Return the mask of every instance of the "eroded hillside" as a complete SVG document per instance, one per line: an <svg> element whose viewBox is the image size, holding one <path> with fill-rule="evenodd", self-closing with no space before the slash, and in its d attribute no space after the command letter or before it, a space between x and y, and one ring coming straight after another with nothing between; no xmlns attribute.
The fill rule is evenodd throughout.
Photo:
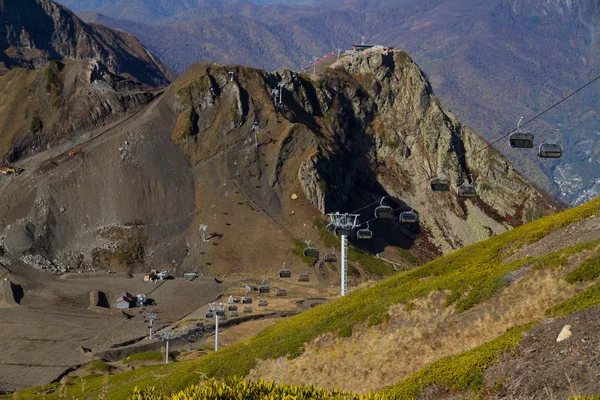
<svg viewBox="0 0 600 400"><path fill-rule="evenodd" d="M217 378L238 377L264 378L284 384L316 385L331 390L375 391L383 398L399 399L458 398L498 398L552 396L556 398L598 393L598 321L596 317L600 303L600 226L599 222L600 202L598 198L584 205L528 224L483 242L466 247L413 270L398 274L372 286L271 325L259 334L196 360L127 372L107 378L90 377L86 382L91 397L102 387L115 398L126 398L135 389L164 398L198 382L198 375ZM25 398L52 394L54 386L49 389L29 389L19 394ZM270 385L261 389L274 392L282 389ZM193 399L198 387L187 392Z"/></svg>
<svg viewBox="0 0 600 400"><path fill-rule="evenodd" d="M322 235L313 225L328 212L360 209L362 221L373 219L374 203L384 196L397 213L413 209L420 214L420 226L407 228L394 221L372 221L375 240L356 245L406 266L405 249L422 261L502 232L556 210L555 206L511 168L510 164L475 134L442 109L423 74L405 53L374 51L340 63L315 79L284 70L271 73L244 67L203 64L192 67L152 103L114 123L76 137L85 152L79 157L68 157L66 143L21 160L26 171L20 176L3 179L4 227L8 251L15 256L34 253L72 268L143 268L164 263L176 263L190 269L200 266L216 272L276 271L283 262L294 263L299 259L291 254L292 239L310 240L325 252ZM61 86L85 76L83 87L89 92L77 122L101 120L104 112L129 101L138 105L152 100L153 95L104 89L110 76L95 80L92 75L96 64L83 62L56 75ZM453 193L432 193L427 186L429 178L441 173L448 175L454 188L472 178L479 195L475 200L458 201ZM200 224L208 225L210 242L205 242L199 232ZM281 96L274 101L272 90L282 88ZM57 107L58 120L61 112L73 107Z"/></svg>

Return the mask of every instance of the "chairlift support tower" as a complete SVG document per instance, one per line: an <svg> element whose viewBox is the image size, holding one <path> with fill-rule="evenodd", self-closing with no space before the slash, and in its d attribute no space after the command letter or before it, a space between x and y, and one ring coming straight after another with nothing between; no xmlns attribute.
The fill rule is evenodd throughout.
<svg viewBox="0 0 600 400"><path fill-rule="evenodd" d="M334 232L337 234L339 233L341 237L341 291L341 296L346 296L347 278L347 237L351 232L354 229L359 226L358 222L359 214L341 214L336 212L336 213L327 215L331 221L328 227L333 227Z"/></svg>
<svg viewBox="0 0 600 400"><path fill-rule="evenodd" d="M225 305L222 303L217 304L219 305L215 305L215 303L210 303L209 306L209 311L214 311L215 323L215 338L214 351L217 352L219 348L218 336L219 334L219 321L220 315L226 316L225 313Z"/></svg>
<svg viewBox="0 0 600 400"><path fill-rule="evenodd" d="M152 339L153 331L153 321L157 319L158 319L158 317L156 313L148 313L145 315L145 319L148 321L149 335L149 339Z"/></svg>
<svg viewBox="0 0 600 400"><path fill-rule="evenodd" d="M168 364L169 356L169 342L175 338L175 333L172 331L164 331L161 337L161 341L164 341L166 344L166 348L165 352L166 354L165 360L165 364Z"/></svg>

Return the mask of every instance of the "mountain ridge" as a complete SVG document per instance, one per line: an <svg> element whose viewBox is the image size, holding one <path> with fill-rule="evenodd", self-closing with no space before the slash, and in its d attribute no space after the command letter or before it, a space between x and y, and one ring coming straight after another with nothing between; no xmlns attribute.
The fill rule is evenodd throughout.
<svg viewBox="0 0 600 400"><path fill-rule="evenodd" d="M180 16L131 25L133 32L181 71L191 62L205 59L271 69L282 66L298 69L306 68L314 57L319 58L337 48L348 48L364 34L370 42L393 46L409 52L430 77L436 91L447 106L466 123L491 141L514 128L520 116L535 115L590 79L599 61L597 44L591 36L598 18L593 2L582 0L545 5L535 1L477 3L469 0L431 1L426 2L406 1L400 6L395 2L321 2L318 7L310 6L291 8L284 5L266 7L245 3L236 9L235 5L202 8L206 18L192 8ZM509 149L504 140L495 145L522 172L541 187L568 202L581 202L600 192L600 178L588 164L597 165L600 144L596 130L598 115L592 105L599 99L595 91L587 90L554 112L546 115L532 127L541 139L554 140L554 128L561 128L559 136L566 150L562 160L541 161L533 154L525 154ZM125 29L127 22L110 20L110 11L104 23ZM160 35L161 30L168 31L175 44Z"/></svg>

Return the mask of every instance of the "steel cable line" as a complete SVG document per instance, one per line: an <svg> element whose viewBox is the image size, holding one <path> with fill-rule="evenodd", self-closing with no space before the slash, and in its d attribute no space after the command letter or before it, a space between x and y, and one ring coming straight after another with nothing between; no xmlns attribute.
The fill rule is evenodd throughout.
<svg viewBox="0 0 600 400"><path fill-rule="evenodd" d="M523 127L538 119L550 111L562 104L600 79L600 74L585 84L544 110L540 112L519 126ZM518 130L517 129L513 129L480 149L477 150L468 155L466 152L457 156L458 160L463 156L465 160L471 158L480 153L486 150L507 137ZM414 188L430 181L436 175L430 176L425 180L421 181L409 186L408 189ZM372 206L379 202L374 202L351 213L356 213ZM378 218L373 218L360 224L360 225L372 222ZM394 212L402 209L404 207L399 207L392 210ZM451 169L445 169L440 172L449 172ZM384 196L383 198L390 197L388 196Z"/></svg>

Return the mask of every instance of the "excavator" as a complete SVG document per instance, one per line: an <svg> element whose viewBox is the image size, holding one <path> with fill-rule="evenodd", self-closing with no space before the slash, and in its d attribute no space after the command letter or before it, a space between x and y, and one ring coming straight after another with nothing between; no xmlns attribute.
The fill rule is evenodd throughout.
<svg viewBox="0 0 600 400"><path fill-rule="evenodd" d="M0 166L0 172L4 175L9 175L14 174L12 175L17 175L21 174L24 170L25 169L12 165L14 164L7 163L7 164Z"/></svg>
<svg viewBox="0 0 600 400"><path fill-rule="evenodd" d="M69 156L73 157L74 156L83 152L83 149L81 147L77 147L69 152Z"/></svg>

